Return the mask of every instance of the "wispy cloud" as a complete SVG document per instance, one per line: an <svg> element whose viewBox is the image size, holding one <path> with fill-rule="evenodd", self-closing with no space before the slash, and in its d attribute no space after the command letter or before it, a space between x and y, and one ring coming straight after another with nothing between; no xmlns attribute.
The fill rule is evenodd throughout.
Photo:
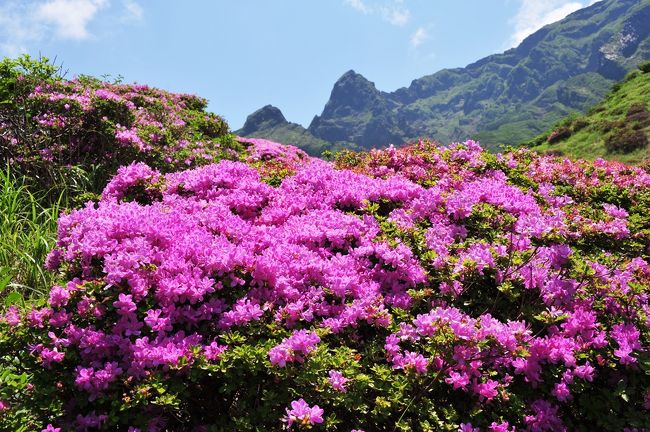
<svg viewBox="0 0 650 432"><path fill-rule="evenodd" d="M409 22L411 14L409 10L402 5L401 2L396 2L390 5L380 7L380 12L383 19L387 22L393 25L398 26L404 26Z"/></svg>
<svg viewBox="0 0 650 432"><path fill-rule="evenodd" d="M20 3L11 1L0 5L0 51L5 54L11 56L15 56L26 51L25 43L30 40L39 37L29 26L24 25L24 6Z"/></svg>
<svg viewBox="0 0 650 432"><path fill-rule="evenodd" d="M106 19L119 21L134 20L142 20L143 10L136 0L122 0L119 5L113 8L118 15L104 13L111 9L111 0L3 0L0 4L0 54L14 56L28 51L29 47L47 40L53 39L83 41L94 37L91 27L93 22ZM121 13L122 20L117 16Z"/></svg>
<svg viewBox="0 0 650 432"><path fill-rule="evenodd" d="M98 11L108 5L108 0L50 0L36 6L36 15L35 13L36 24L48 25L53 27L54 34L61 39L67 39L80 40L88 38L90 34L87 27L90 21L94 18Z"/></svg>
<svg viewBox="0 0 650 432"><path fill-rule="evenodd" d="M520 0L521 4L517 13L511 21L514 31L511 36L509 46L513 47L518 45L528 36L546 25L560 20L575 11L594 3L599 0L584 0L580 1L570 0Z"/></svg>
<svg viewBox="0 0 650 432"><path fill-rule="evenodd" d="M345 0L345 3L352 7L354 9L361 13L366 14L370 13L371 9L365 4L363 0Z"/></svg>
<svg viewBox="0 0 650 432"><path fill-rule="evenodd" d="M412 35L410 41L412 47L416 48L428 39L429 39L429 35L428 31L424 28L420 26Z"/></svg>
<svg viewBox="0 0 650 432"><path fill-rule="evenodd" d="M142 20L144 13L143 9L136 1L132 0L123 0L124 11L123 18L125 20L131 20L138 21Z"/></svg>
<svg viewBox="0 0 650 432"><path fill-rule="evenodd" d="M376 15L392 25L399 26L405 26L410 20L411 16L411 12L404 4L404 0L388 0L384 1L379 4L372 4L368 3L363 0L344 0L344 3L351 7L358 12L367 15Z"/></svg>

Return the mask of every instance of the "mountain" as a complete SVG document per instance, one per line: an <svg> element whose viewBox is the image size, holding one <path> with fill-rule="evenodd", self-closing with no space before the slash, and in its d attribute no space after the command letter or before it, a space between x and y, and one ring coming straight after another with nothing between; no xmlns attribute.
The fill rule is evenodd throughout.
<svg viewBox="0 0 650 432"><path fill-rule="evenodd" d="M320 115L316 116L306 130L290 123L276 123L274 128L244 128L244 135L272 139L298 131L291 143L305 147L314 139L325 141L331 145L367 148L399 144L422 137L429 137L443 142L458 141L471 137L480 140L487 148L495 148L500 144L515 144L541 133L569 113L582 112L602 99L614 83L645 60L650 58L650 0L603 0L569 15L563 20L546 26L529 36L517 47L503 53L489 56L462 68L446 69L415 80L408 86L392 92L382 92L369 80L352 70L347 72L335 83L329 100Z"/></svg>
<svg viewBox="0 0 650 432"><path fill-rule="evenodd" d="M238 136L263 138L282 143L297 145L311 155L320 156L324 150L336 150L343 147L315 137L305 128L299 124L288 122L278 107L270 105L266 105L248 116L244 126L239 130L235 132Z"/></svg>
<svg viewBox="0 0 650 432"><path fill-rule="evenodd" d="M632 72L621 82L616 84L602 102L591 108L587 114L567 117L548 131L525 144L537 151L586 159L604 158L621 160L632 163L639 163L650 160L650 61L639 67L639 70Z"/></svg>

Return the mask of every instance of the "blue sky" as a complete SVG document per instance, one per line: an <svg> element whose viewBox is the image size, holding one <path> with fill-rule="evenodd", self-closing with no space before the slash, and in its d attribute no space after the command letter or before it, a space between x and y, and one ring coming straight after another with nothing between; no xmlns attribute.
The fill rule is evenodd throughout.
<svg viewBox="0 0 650 432"><path fill-rule="evenodd" d="M307 126L315 114L320 114L335 81L347 70L353 69L375 83L380 90L391 91L410 84L413 79L450 67L464 66L484 56L506 50L543 25L561 19L569 13L595 1L589 0L215 0L0 0L0 55L11 56L26 53L56 58L68 71L68 78L79 74L123 76L125 82L140 82L174 91L197 94L210 100L209 109L227 118L233 130L241 127L247 115L266 104L278 106L289 120Z"/></svg>

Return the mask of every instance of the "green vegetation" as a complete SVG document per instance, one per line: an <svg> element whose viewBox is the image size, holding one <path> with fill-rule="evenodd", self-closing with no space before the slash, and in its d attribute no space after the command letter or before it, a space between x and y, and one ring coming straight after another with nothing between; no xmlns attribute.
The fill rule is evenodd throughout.
<svg viewBox="0 0 650 432"><path fill-rule="evenodd" d="M51 286L53 275L44 269L45 258L55 244L58 215L61 209L67 207L68 201L65 194L61 194L57 202L48 207L42 204L44 194L34 195L27 186L28 179L16 178L9 168L0 171L0 295L12 302L17 297L11 292L19 292L27 295L44 296Z"/></svg>
<svg viewBox="0 0 650 432"><path fill-rule="evenodd" d="M649 142L650 134L650 62L640 65L638 70L632 72L622 81L614 85L606 99L595 106L585 115L572 115L559 122L549 130L524 144L540 152L548 152L560 155L569 155L577 158L586 159L604 158L618 160L630 163L642 163L650 158Z"/></svg>

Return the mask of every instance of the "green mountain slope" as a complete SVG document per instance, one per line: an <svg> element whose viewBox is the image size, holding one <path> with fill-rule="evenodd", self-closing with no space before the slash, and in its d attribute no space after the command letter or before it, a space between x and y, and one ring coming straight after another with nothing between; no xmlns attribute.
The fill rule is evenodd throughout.
<svg viewBox="0 0 650 432"><path fill-rule="evenodd" d="M268 105L260 109L249 115L243 127L234 133L240 136L245 137L252 137L263 138L282 143L299 146L309 154L313 156L319 156L326 150L337 150L344 147L331 144L324 140L315 137L305 128L299 124L288 122L282 113L278 108L271 105Z"/></svg>
<svg viewBox="0 0 650 432"><path fill-rule="evenodd" d="M650 0L605 0L571 14L561 21L544 27L527 38L516 48L480 60L464 68L448 69L414 80L410 86L390 93L379 91L373 83L354 71L348 71L336 82L322 114L314 118L308 129L312 136L334 145L367 148L399 144L422 137L430 137L443 142L457 141L471 137L480 140L487 148L495 148L500 144L515 144L541 133L569 113L582 112L602 99L613 84L650 56ZM263 129L247 131L252 136L267 137Z"/></svg>
<svg viewBox="0 0 650 432"><path fill-rule="evenodd" d="M546 132L525 144L538 151L565 154L584 159L607 158L633 163L639 163L650 159L650 63L646 63L626 77L624 81L615 85L604 101L595 106L585 115L568 117Z"/></svg>

